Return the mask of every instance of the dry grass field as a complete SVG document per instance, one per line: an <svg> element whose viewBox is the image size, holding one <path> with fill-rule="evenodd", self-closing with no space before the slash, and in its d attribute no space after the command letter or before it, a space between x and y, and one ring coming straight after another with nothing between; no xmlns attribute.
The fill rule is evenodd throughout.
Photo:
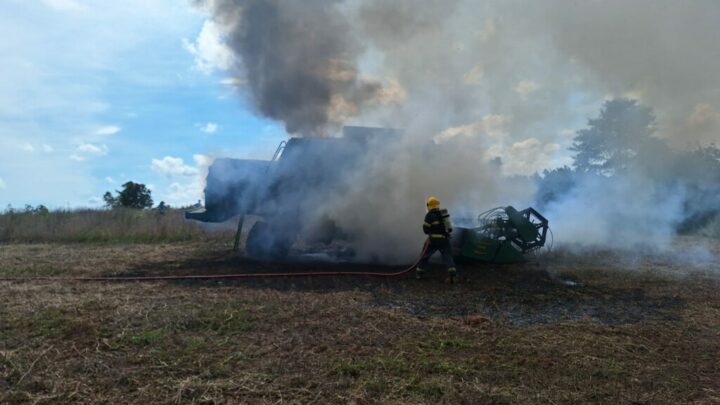
<svg viewBox="0 0 720 405"><path fill-rule="evenodd" d="M468 283L447 286L437 267L430 280L361 278L264 279L243 281L127 283L35 282L0 282L0 403L565 403L720 403L720 274L717 263L705 260L696 262L671 255L623 257L611 252L584 253L557 252L518 266L463 265ZM235 256L224 243L191 241L162 244L0 244L0 276L47 275L106 275L213 274L250 271L355 270L371 268L357 265L255 263Z"/></svg>
<svg viewBox="0 0 720 405"><path fill-rule="evenodd" d="M231 240L233 232L232 227L221 232L215 229L211 230L197 222L185 221L183 210L168 210L163 213L153 210L144 210L117 208L110 210L86 209L59 211L7 210L0 214L0 243L150 243L217 240Z"/></svg>

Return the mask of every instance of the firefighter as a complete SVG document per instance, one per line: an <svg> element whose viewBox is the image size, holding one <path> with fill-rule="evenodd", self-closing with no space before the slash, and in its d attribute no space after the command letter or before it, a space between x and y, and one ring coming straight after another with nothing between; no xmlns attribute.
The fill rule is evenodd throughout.
<svg viewBox="0 0 720 405"><path fill-rule="evenodd" d="M451 253L450 234L452 230L449 220L449 216L443 219L443 214L447 215L446 212L441 211L439 200L432 196L427 199L427 211L423 227L423 232L427 235L429 239L427 248L416 269L416 278L421 279L423 278L427 264L430 258L436 251L440 251L444 263L447 267L449 278L449 282L453 283L457 281L457 271Z"/></svg>

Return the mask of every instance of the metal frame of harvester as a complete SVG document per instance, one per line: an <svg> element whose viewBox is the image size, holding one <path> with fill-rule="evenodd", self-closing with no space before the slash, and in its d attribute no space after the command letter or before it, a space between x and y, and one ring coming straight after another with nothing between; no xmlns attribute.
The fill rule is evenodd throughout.
<svg viewBox="0 0 720 405"><path fill-rule="evenodd" d="M349 185L344 182L352 172L361 169L362 158L376 142L385 142L399 135L399 131L385 128L345 127L341 138L292 138L279 145L271 160L233 159L217 159L209 168L205 191L205 210L186 212L186 218L206 222L222 222L239 215L236 247L243 246L246 254L258 258L284 258L297 238L327 243L345 234L322 215L320 201L338 197ZM454 254L473 260L503 263L522 261L527 253L544 247L549 228L547 220L531 207L518 212L514 207L501 207L481 214L476 227L455 229L452 240Z"/></svg>
<svg viewBox="0 0 720 405"><path fill-rule="evenodd" d="M504 263L511 263L525 260L526 254L540 249L545 246L549 230L549 221L532 207L519 211L511 206L495 208L479 215L478 220L479 226L471 228L455 228L453 238L453 251L456 256L487 262Z"/></svg>

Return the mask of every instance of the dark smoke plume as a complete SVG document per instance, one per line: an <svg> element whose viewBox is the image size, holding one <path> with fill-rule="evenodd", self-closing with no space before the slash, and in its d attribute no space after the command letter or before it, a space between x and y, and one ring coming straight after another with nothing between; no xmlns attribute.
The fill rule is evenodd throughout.
<svg viewBox="0 0 720 405"><path fill-rule="evenodd" d="M339 227L365 237L355 241L359 255L399 261L412 259L423 238L416 221L424 215L424 197L436 194L453 213L473 213L498 205L531 206L536 190L531 174L575 163L571 147L576 136L609 99L628 98L654 110L657 121L648 146L641 147L635 165L612 177L577 176L573 189L559 194L542 212L549 218L559 243L624 247L646 244L671 248L679 224L698 213L717 211L716 181L705 181L703 165L694 165L693 148L720 143L720 3L713 0L697 0L692 2L645 0L626 1L514 0L204 0L199 3L207 10L237 62L233 75L248 84L242 87L262 115L284 122L289 133L324 136L343 124L404 128L402 139L369 152L362 169L345 181L353 186L339 197L316 203ZM377 238L378 224L382 224L383 238Z"/></svg>
<svg viewBox="0 0 720 405"><path fill-rule="evenodd" d="M337 9L338 0L313 0L293 1L271 0L205 0L198 2L211 13L215 21L227 34L226 43L239 58L241 65L236 67L247 81L255 107L265 116L282 121L289 133L305 135L323 135L329 127L357 114L362 104L372 99L381 88L378 84L361 80L357 75L356 60L362 48L351 34L351 29L345 18Z"/></svg>

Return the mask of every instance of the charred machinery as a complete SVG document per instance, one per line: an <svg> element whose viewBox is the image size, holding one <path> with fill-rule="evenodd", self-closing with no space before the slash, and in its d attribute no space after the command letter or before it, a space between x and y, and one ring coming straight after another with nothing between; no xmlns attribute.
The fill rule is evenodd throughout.
<svg viewBox="0 0 720 405"><path fill-rule="evenodd" d="M352 186L345 183L354 170L359 170L360 163L376 142L386 142L399 136L399 131L385 128L345 127L341 138L322 138L318 137L294 138L280 144L271 160L231 159L218 159L209 168L205 192L205 211L185 213L187 218L207 222L221 222L239 214L242 223L238 231L244 241L246 254L257 257L283 257L300 234L303 240L329 243L342 232L322 212L323 202L342 197L342 191Z"/></svg>
<svg viewBox="0 0 720 405"><path fill-rule="evenodd" d="M342 197L344 191L353 186L347 182L354 172L360 170L364 157L378 146L400 136L399 131L385 128L345 127L341 138L293 138L280 144L271 160L235 159L217 159L209 168L205 192L205 210L186 212L186 218L206 222L222 222L234 217L239 220L236 244L244 244L244 251L251 257L283 258L298 239L310 243L328 243L348 236L323 214L324 202ZM454 254L476 260L498 262L511 262L523 260L523 254L544 246L548 228L547 220L531 208L521 211L506 206L481 215L472 227L456 227L452 237Z"/></svg>
<svg viewBox="0 0 720 405"><path fill-rule="evenodd" d="M459 227L454 229L453 242L453 252L457 256L488 262L503 263L509 263L523 261L527 253L537 250L545 246L549 230L548 220L531 207L520 211L511 206L494 208L478 216L478 226L470 228Z"/></svg>

